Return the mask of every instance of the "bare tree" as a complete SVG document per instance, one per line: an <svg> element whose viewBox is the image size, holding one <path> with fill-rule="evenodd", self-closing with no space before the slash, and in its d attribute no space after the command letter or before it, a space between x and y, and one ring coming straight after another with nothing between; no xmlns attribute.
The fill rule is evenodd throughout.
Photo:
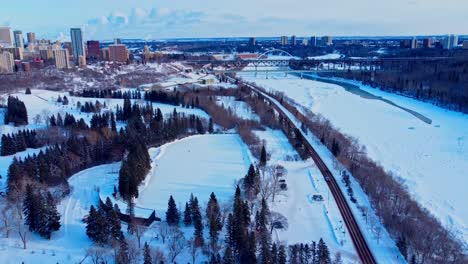
<svg viewBox="0 0 468 264"><path fill-rule="evenodd" d="M259 189L261 197L268 201L271 197L273 203L275 198L276 194L278 194L280 190L279 185L279 181L283 176L285 172L284 166L276 165L268 166L260 170L260 180L258 189Z"/></svg>
<svg viewBox="0 0 468 264"><path fill-rule="evenodd" d="M22 216L16 215L15 220L16 228L18 232L18 234L23 244L23 249L27 249L27 239L29 234L29 230L27 226L26 227L23 221Z"/></svg>
<svg viewBox="0 0 468 264"><path fill-rule="evenodd" d="M195 238L191 238L188 242L188 246L190 254L192 258L192 263L197 263L195 262L200 250L200 247L199 247L197 242Z"/></svg>
<svg viewBox="0 0 468 264"><path fill-rule="evenodd" d="M43 109L41 112L42 119L46 125L50 125L49 124L51 113L52 112L48 109Z"/></svg>
<svg viewBox="0 0 468 264"><path fill-rule="evenodd" d="M14 219L13 216L14 211L12 207L9 204L2 208L1 217L1 224L2 224L1 228L4 230L6 239L7 238L9 238L10 232L12 229L12 223Z"/></svg>
<svg viewBox="0 0 468 264"><path fill-rule="evenodd" d="M134 234L137 239L138 243L138 248L141 248L141 239L143 235L147 230L147 227L139 223L134 223ZM134 219L131 221L135 221Z"/></svg>
<svg viewBox="0 0 468 264"><path fill-rule="evenodd" d="M109 263L111 256L107 253L110 253L105 248L96 246L92 246L86 250L86 254L85 259L89 256L91 259L93 264L98 264Z"/></svg>
<svg viewBox="0 0 468 264"><path fill-rule="evenodd" d="M151 250L151 256L154 264L155 263L164 263L166 262L166 258L164 253L160 248L156 248Z"/></svg>
<svg viewBox="0 0 468 264"><path fill-rule="evenodd" d="M162 222L157 225L153 226L153 232L162 239L163 245L166 241L166 237L167 238L171 231L171 227L165 222Z"/></svg>
<svg viewBox="0 0 468 264"><path fill-rule="evenodd" d="M184 249L186 245L186 240L182 232L178 227L174 227L171 231L171 234L168 240L168 246L167 244L168 251L169 249L168 256L169 258L171 263L175 263L174 262L176 258Z"/></svg>
<svg viewBox="0 0 468 264"><path fill-rule="evenodd" d="M41 123L42 122L42 118L40 114L36 114L33 118L33 123L36 124L36 125Z"/></svg>
<svg viewBox="0 0 468 264"><path fill-rule="evenodd" d="M129 263L132 264L139 264L139 262L141 255L141 251L137 245L137 242L134 240L128 240L128 251Z"/></svg>

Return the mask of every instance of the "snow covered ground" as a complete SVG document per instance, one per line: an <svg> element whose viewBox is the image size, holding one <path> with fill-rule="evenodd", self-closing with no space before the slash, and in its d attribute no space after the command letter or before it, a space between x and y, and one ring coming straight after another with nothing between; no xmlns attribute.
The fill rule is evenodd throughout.
<svg viewBox="0 0 468 264"><path fill-rule="evenodd" d="M468 115L446 110L433 105L397 95L388 93L361 85L363 90L390 100L399 105L408 108L424 115L432 120L432 124L428 124L405 111L380 100L370 100L347 91L342 86L314 81L291 76L286 77L282 74L270 74L267 80L264 74L257 74L243 73L239 76L247 80L255 82L268 90L282 91L301 105L325 116L335 126L345 133L356 138L366 147L369 156L380 163L397 177L401 178L415 199L437 216L446 228L450 230L468 242L468 209L464 192L467 184L466 171L468 171Z"/></svg>
<svg viewBox="0 0 468 264"><path fill-rule="evenodd" d="M147 208L155 209L160 216L167 208L167 201L172 194L180 209L188 201L191 193L198 197L201 205L205 206L211 192L215 192L219 201L226 202L233 197L236 184L239 179L244 177L251 163L250 155L247 147L237 134L226 134L222 135L211 135L193 136L162 146L159 151L155 149L149 149L153 160L152 169L144 183L140 188L140 194L135 205Z"/></svg>
<svg viewBox="0 0 468 264"><path fill-rule="evenodd" d="M254 113L252 109L248 104L243 101L238 101L235 97L229 96L218 96L216 99L216 103L221 106L222 106L227 109L230 109L234 114L240 118L247 120L252 120L259 121L260 119L258 115Z"/></svg>
<svg viewBox="0 0 468 264"><path fill-rule="evenodd" d="M103 111L115 110L118 105L123 106L123 99L112 99L88 98L69 96L68 92L60 92L36 89L32 89L32 94L27 95L23 92L14 93L10 95L17 97L26 104L29 125L25 126L15 127L3 124L3 113L0 113L1 122L0 125L0 134L5 134L14 132L23 129L31 129L44 128L46 125L43 117L59 113L63 116L67 113L72 114L76 119L83 118L88 125L93 114L91 113L81 113L76 107L76 105L79 101L82 105L87 102L99 102L107 105L107 109L103 109ZM160 108L163 114L168 114L173 112L174 108L180 113L193 114L208 119L209 117L207 113L199 109L189 109L178 106L157 103L153 103L154 108ZM69 105L62 105L61 103L57 103L57 97L66 95L69 100ZM39 123L35 123L35 117L38 115L42 117ZM143 100L136 100L139 104L143 105L147 102ZM118 122L119 128L125 124ZM121 89L126 91L131 89ZM3 95L5 99L8 95Z"/></svg>

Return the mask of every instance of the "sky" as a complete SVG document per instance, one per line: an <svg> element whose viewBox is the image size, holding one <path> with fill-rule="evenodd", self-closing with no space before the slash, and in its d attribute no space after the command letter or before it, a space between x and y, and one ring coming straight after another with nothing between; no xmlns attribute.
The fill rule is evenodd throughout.
<svg viewBox="0 0 468 264"><path fill-rule="evenodd" d="M464 0L306 0L160 0L40 0L24 0L20 1L0 0L0 26L7 26L27 32L34 32L40 37L63 39L69 38L69 27L84 27L87 39L109 40L115 38L163 39L168 38L276 36L285 35L309 36L316 35L349 36L382 36L460 34L468 34L468 1Z"/></svg>

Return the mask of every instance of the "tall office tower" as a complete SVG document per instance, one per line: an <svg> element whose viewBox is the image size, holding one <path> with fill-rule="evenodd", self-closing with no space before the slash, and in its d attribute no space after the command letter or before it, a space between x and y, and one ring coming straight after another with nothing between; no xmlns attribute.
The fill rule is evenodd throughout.
<svg viewBox="0 0 468 264"><path fill-rule="evenodd" d="M425 38L423 41L423 47L426 48L432 48L433 46L433 39L431 38Z"/></svg>
<svg viewBox="0 0 468 264"><path fill-rule="evenodd" d="M66 69L70 68L69 55L69 53L67 49L57 49L59 50L54 50L53 52L55 59L55 64L56 68L61 69L67 68Z"/></svg>
<svg viewBox="0 0 468 264"><path fill-rule="evenodd" d="M32 44L36 42L36 37L34 32L28 32L27 35L28 44Z"/></svg>
<svg viewBox="0 0 468 264"><path fill-rule="evenodd" d="M297 45L297 38L294 34L291 38L291 45L295 45L293 46Z"/></svg>
<svg viewBox="0 0 468 264"><path fill-rule="evenodd" d="M458 36L456 35L448 35L448 36L444 38L442 42L444 50L445 49L452 49L456 47L457 47L458 43Z"/></svg>
<svg viewBox="0 0 468 264"><path fill-rule="evenodd" d="M309 42L307 38L303 38L302 41L302 45L304 46L308 46L308 44Z"/></svg>
<svg viewBox="0 0 468 264"><path fill-rule="evenodd" d="M121 62L127 62L127 61L129 57L128 51L126 46L122 44L112 44L114 45L109 45L109 59L110 61Z"/></svg>
<svg viewBox="0 0 468 264"><path fill-rule="evenodd" d="M100 53L100 43L99 41L89 40L91 41L87 41L87 54L88 58L94 59L98 59L99 58L101 54Z"/></svg>
<svg viewBox="0 0 468 264"><path fill-rule="evenodd" d="M418 48L418 42L416 38L415 37L411 39L410 49L411 47L411 49L415 49Z"/></svg>
<svg viewBox="0 0 468 264"><path fill-rule="evenodd" d="M0 45L4 46L9 47L13 46L13 39L11 29L10 27L0 27Z"/></svg>
<svg viewBox="0 0 468 264"><path fill-rule="evenodd" d="M315 36L313 36L311 37L309 42L310 46L315 47L317 46L317 37Z"/></svg>
<svg viewBox="0 0 468 264"><path fill-rule="evenodd" d="M22 31L18 30L14 30L13 33L15 43L15 47L20 48L24 48L24 41Z"/></svg>
<svg viewBox="0 0 468 264"><path fill-rule="evenodd" d="M13 73L14 71L15 66L14 61L14 57L12 53L6 51L2 51L4 52L0 53L0 72L9 73Z"/></svg>
<svg viewBox="0 0 468 264"><path fill-rule="evenodd" d="M281 36L280 41L281 45L284 45L282 46L287 45L288 45L288 37L286 36Z"/></svg>
<svg viewBox="0 0 468 264"><path fill-rule="evenodd" d="M122 44L122 42L121 38L117 38L114 40L114 44Z"/></svg>
<svg viewBox="0 0 468 264"><path fill-rule="evenodd" d="M71 28L70 32L72 44L73 59L77 65L79 62L79 57L81 56L85 57L86 56L84 40L83 31L79 28Z"/></svg>
<svg viewBox="0 0 468 264"><path fill-rule="evenodd" d="M251 37L250 39L249 37L249 46L255 46L256 44L256 38L255 37Z"/></svg>
<svg viewBox="0 0 468 264"><path fill-rule="evenodd" d="M333 41L331 36L323 36L321 39L321 46L329 46L333 44Z"/></svg>

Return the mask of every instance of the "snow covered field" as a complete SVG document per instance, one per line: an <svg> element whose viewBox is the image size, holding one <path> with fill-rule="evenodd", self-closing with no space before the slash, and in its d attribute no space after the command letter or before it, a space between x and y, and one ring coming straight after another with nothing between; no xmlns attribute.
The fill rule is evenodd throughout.
<svg viewBox="0 0 468 264"><path fill-rule="evenodd" d="M292 76L285 77L284 74L270 74L267 80L264 74L257 74L243 73L239 76L247 80L255 82L268 90L282 91L301 105L325 116L335 126L347 134L356 138L365 146L370 157L379 162L388 170L401 179L415 198L419 202L439 218L444 226L468 242L468 210L465 199L464 190L468 180L465 176L468 169L468 116L463 114L443 109L430 104L421 102L401 96L384 92L365 86L360 86L363 90L392 101L397 104L420 113L431 119L433 124L427 124L405 111L379 100L369 100L349 92L342 87L337 85L303 79Z"/></svg>
<svg viewBox="0 0 468 264"><path fill-rule="evenodd" d="M219 202L227 202L233 197L236 184L239 179L244 177L251 163L249 151L238 135L228 134L224 135L213 135L193 136L162 146L159 153L157 149L150 149L150 155L153 159L152 168L146 180L140 188L140 194L135 204L142 207L155 209L160 216L167 208L167 201L172 194L180 209L188 201L191 193L197 196L203 206L205 206L211 192L215 192Z"/></svg>
<svg viewBox="0 0 468 264"><path fill-rule="evenodd" d="M23 92L14 93L10 95L17 97L26 104L29 125L25 126L15 127L3 124L3 113L0 113L1 122L0 125L0 134L5 134L14 132L23 129L31 129L42 128L46 126L43 116L48 116L59 113L63 116L67 113L71 114L77 119L82 118L89 124L93 113L81 113L76 107L76 105L79 101L82 105L87 102L94 102L98 101L102 104L106 103L107 108L102 111L115 110L118 105L123 106L123 99L82 98L82 97L69 96L68 92L58 92L45 90L33 89L32 94L27 95ZM163 114L168 114L173 112L174 108L180 113L193 114L208 119L209 117L205 112L199 109L189 109L178 106L157 103L153 103L154 108L160 108ZM57 103L58 96L67 96L69 103L68 105L62 105L61 103ZM39 123L34 122L37 115L42 117ZM142 105L146 104L146 100L137 100L138 103ZM119 127L123 126L123 123L118 122ZM7 98L7 94L1 97ZM124 90L132 90L130 89L121 89Z"/></svg>
<svg viewBox="0 0 468 264"><path fill-rule="evenodd" d="M221 106L222 106L227 109L230 109L234 114L240 118L247 120L252 120L259 121L260 119L258 115L254 113L252 109L248 104L243 101L238 101L235 97L229 96L220 96L216 98L216 103Z"/></svg>

